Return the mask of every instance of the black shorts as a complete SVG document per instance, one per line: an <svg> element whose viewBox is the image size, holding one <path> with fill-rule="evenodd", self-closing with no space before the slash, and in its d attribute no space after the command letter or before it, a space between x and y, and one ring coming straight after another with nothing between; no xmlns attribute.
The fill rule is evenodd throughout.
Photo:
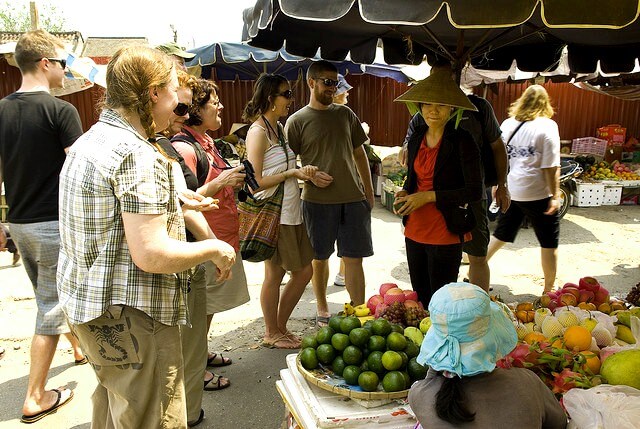
<svg viewBox="0 0 640 429"><path fill-rule="evenodd" d="M336 240L337 244L339 257L361 258L373 255L373 251L371 231L371 209L367 200L357 202L338 204L322 204L303 201L302 205L304 220L314 252L316 260L326 260L334 253Z"/></svg>
<svg viewBox="0 0 640 429"><path fill-rule="evenodd" d="M513 243L520 227L525 216L530 220L541 247L554 249L558 247L559 239L559 217L557 212L552 215L545 215L544 213L547 209L550 198L546 198L541 200L522 202L518 201L512 201L507 212L501 215L498 219L498 223L495 231L493 235L501 241Z"/></svg>
<svg viewBox="0 0 640 429"><path fill-rule="evenodd" d="M485 257L487 254L488 245L490 236L487 213L487 200L481 200L470 204L472 208L476 221L476 226L471 232L472 236L471 240L464 243L463 247L463 251L472 256L481 257Z"/></svg>

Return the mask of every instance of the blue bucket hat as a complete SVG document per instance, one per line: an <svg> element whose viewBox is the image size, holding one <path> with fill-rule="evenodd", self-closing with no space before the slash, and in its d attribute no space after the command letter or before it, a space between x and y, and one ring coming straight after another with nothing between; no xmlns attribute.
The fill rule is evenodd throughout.
<svg viewBox="0 0 640 429"><path fill-rule="evenodd" d="M347 82L345 78L342 74L338 74L338 83L335 94L336 96L341 94L352 89L353 87Z"/></svg>
<svg viewBox="0 0 640 429"><path fill-rule="evenodd" d="M432 325L425 336L417 361L438 371L447 371L460 377L470 376L493 371L498 360L513 350L517 343L517 336L513 323L499 305L491 301L489 295L479 287L468 283L461 282L447 284L435 292L430 301L429 308Z"/></svg>

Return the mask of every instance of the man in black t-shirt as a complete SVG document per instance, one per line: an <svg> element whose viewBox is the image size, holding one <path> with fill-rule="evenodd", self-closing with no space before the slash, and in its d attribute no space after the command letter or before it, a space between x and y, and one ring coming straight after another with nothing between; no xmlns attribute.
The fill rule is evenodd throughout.
<svg viewBox="0 0 640 429"><path fill-rule="evenodd" d="M5 180L6 199L9 207L8 216L10 231L22 255L25 269L33 285L38 310L34 335L32 340L30 371L26 397L22 409L22 422L32 423L56 411L74 396L70 389L45 390L47 376L60 334L66 334L74 349L76 364L86 363L76 339L70 335L66 320L59 303L56 285L56 272L60 240L58 225L58 195L59 175L66 157L66 151L83 132L77 110L70 104L50 95L49 89L63 87L67 55L61 40L42 30L35 30L23 34L16 45L15 58L22 75L22 84L18 91L0 100L0 183ZM0 238L0 248L4 246L3 234Z"/></svg>

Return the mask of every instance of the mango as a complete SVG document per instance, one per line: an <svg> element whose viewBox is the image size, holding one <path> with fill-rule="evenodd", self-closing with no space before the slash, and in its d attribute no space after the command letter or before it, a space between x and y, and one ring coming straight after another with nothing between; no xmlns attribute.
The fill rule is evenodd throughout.
<svg viewBox="0 0 640 429"><path fill-rule="evenodd" d="M625 385L640 389L640 349L635 349L631 350L627 350L616 353L607 357L602 364L600 373L606 380L609 384L616 385Z"/></svg>
<svg viewBox="0 0 640 429"><path fill-rule="evenodd" d="M629 344L635 344L636 342L631 330L629 327L624 325L619 324L615 326L617 327L616 337L625 342Z"/></svg>

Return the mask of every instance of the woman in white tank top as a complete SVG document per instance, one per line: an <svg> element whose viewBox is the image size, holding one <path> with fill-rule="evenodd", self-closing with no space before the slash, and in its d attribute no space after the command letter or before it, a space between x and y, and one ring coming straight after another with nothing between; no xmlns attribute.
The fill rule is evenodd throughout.
<svg viewBox="0 0 640 429"><path fill-rule="evenodd" d="M296 167L295 155L286 143L282 127L278 121L280 117L287 116L292 100L292 93L288 82L282 75L262 74L256 82L253 96L244 109L243 120L252 123L246 138L247 158L253 165L256 179L260 187L254 195L258 198L265 198L274 194L280 184L284 183L284 192L277 249L273 257L265 262L265 276L262 286L260 299L265 322L265 332L263 346L290 349L300 348L301 339L287 329L287 323L290 316L311 278L313 253L302 218L301 202L298 180L309 180L316 174L317 166ZM290 271L291 276L280 295L280 285L286 271Z"/></svg>

